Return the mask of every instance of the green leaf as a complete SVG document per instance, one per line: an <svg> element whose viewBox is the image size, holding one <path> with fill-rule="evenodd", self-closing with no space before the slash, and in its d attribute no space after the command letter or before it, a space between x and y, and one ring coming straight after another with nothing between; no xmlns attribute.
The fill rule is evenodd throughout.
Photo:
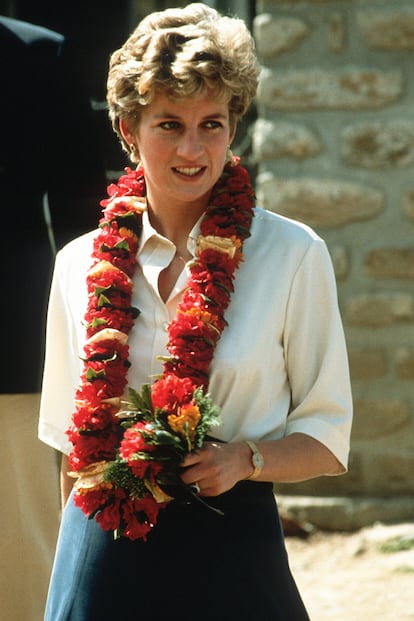
<svg viewBox="0 0 414 621"><path fill-rule="evenodd" d="M236 227L238 233L245 239L249 238L251 235L251 234L250 230L243 226L239 224L237 224Z"/></svg>
<svg viewBox="0 0 414 621"><path fill-rule="evenodd" d="M142 389L141 392L143 401L147 404L148 408L152 410L152 402L151 389L151 385L147 383L142 385Z"/></svg>
<svg viewBox="0 0 414 621"><path fill-rule="evenodd" d="M131 230L138 236L140 232L140 227L136 213L131 211L123 214L118 214L113 218L118 224L119 228L123 227L127 228Z"/></svg>
<svg viewBox="0 0 414 621"><path fill-rule="evenodd" d="M92 368L90 367L89 366L86 372L86 379L91 382L100 379L105 379L106 375L105 370L101 370L97 372Z"/></svg>
<svg viewBox="0 0 414 621"><path fill-rule="evenodd" d="M104 306L111 306L111 304L110 300L103 294L98 297L98 305L97 303L98 308L100 308Z"/></svg>
<svg viewBox="0 0 414 621"><path fill-rule="evenodd" d="M157 443L169 446L174 446L178 447L181 445L180 438L176 435L165 430L160 429L160 430L156 429L153 434L155 439Z"/></svg>
<svg viewBox="0 0 414 621"><path fill-rule="evenodd" d="M110 246L106 244L105 243L100 246L100 251L103 252L112 252L120 250L124 250L129 253L129 246L127 241L126 240L122 240L118 242L113 246Z"/></svg>
<svg viewBox="0 0 414 621"><path fill-rule="evenodd" d="M140 393L136 390L130 387L129 388L129 392L130 404L132 408L140 412L145 413L152 413L151 389L148 384L144 384Z"/></svg>
<svg viewBox="0 0 414 621"><path fill-rule="evenodd" d="M116 487L124 488L124 489L129 490L131 496L138 498L141 498L148 494L144 482L140 479L134 476L127 463L118 457L117 459L111 462L108 462L104 477L106 481L111 483Z"/></svg>
<svg viewBox="0 0 414 621"><path fill-rule="evenodd" d="M129 309L129 311L132 315L135 320L141 313L140 309L136 308L138 307L132 307L132 305Z"/></svg>
<svg viewBox="0 0 414 621"><path fill-rule="evenodd" d="M166 363L174 363L175 359L171 356L164 355L166 356L161 355L157 355L156 358L158 360L161 362ZM162 378L162 375L160 375L160 378Z"/></svg>
<svg viewBox="0 0 414 621"><path fill-rule="evenodd" d="M112 285L110 285L103 287L104 286L99 286L95 287L94 292L96 296L97 297L98 297L105 292L107 292L111 290L113 288Z"/></svg>
<svg viewBox="0 0 414 621"><path fill-rule="evenodd" d="M94 328L99 326L107 324L107 320L105 319L97 318L95 317L91 323L90 325Z"/></svg>

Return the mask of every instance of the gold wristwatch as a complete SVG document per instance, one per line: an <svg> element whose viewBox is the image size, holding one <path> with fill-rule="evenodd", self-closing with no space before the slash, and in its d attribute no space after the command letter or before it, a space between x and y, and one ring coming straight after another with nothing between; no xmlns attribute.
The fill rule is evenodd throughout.
<svg viewBox="0 0 414 621"><path fill-rule="evenodd" d="M257 478L261 472L264 466L264 459L262 455L258 449L255 443L249 440L244 441L249 447L252 453L251 458L251 462L254 469L253 473L246 479L249 480Z"/></svg>

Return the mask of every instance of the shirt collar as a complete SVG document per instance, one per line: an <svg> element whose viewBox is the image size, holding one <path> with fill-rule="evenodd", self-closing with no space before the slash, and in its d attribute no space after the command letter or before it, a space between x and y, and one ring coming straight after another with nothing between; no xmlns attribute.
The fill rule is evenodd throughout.
<svg viewBox="0 0 414 621"><path fill-rule="evenodd" d="M138 256L145 255L148 248L148 246L159 245L163 245L167 248L170 247L175 253L175 245L166 238L157 232L150 222L147 209L142 213L142 228L140 244L138 252ZM188 237L187 243L187 247L192 256L194 257L196 253L197 240L200 233L200 227L204 214L202 214L191 230Z"/></svg>

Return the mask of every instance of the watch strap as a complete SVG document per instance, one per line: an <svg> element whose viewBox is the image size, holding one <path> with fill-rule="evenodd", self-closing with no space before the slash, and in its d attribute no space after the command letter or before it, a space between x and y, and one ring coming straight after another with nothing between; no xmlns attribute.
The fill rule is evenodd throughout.
<svg viewBox="0 0 414 621"><path fill-rule="evenodd" d="M261 472L263 468L264 464L264 459L258 448L254 442L250 440L245 441L249 447L252 453L251 460L252 465L254 469L253 472L246 480L251 480L257 478Z"/></svg>

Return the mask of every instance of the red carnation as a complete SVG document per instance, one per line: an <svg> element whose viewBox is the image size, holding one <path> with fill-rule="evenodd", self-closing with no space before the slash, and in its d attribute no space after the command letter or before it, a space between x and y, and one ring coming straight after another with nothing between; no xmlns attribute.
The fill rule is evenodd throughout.
<svg viewBox="0 0 414 621"><path fill-rule="evenodd" d="M142 454L148 453L150 454L154 452L156 448L148 439L152 432L151 426L141 422L138 422L125 431L120 447L120 454L122 458L126 460L134 475L141 479L147 476L153 477L161 471L162 466L153 460L147 460L142 458Z"/></svg>
<svg viewBox="0 0 414 621"><path fill-rule="evenodd" d="M72 419L75 426L80 430L105 429L109 425L114 423L113 411L113 407L107 404L100 404L98 405L93 405L87 404L79 406L77 410L73 415Z"/></svg>
<svg viewBox="0 0 414 621"><path fill-rule="evenodd" d="M92 308L85 313L85 320L88 324L87 331L87 336L88 338L104 327L116 329L127 334L134 323L134 314L131 308L119 309L115 309L111 307L102 307L98 309Z"/></svg>
<svg viewBox="0 0 414 621"><path fill-rule="evenodd" d="M103 460L112 461L115 457L116 447L118 439L116 429L106 429L97 435L92 433L80 433L75 427L71 426L66 432L69 439L74 445L69 458L69 463L72 470L77 471L90 464Z"/></svg>
<svg viewBox="0 0 414 621"><path fill-rule="evenodd" d="M124 491L119 488L115 490L110 490L111 500L102 510L98 512L95 519L100 524L101 528L105 531L111 530L114 531L120 528L121 523L121 517L122 505L126 502L126 495Z"/></svg>
<svg viewBox="0 0 414 621"><path fill-rule="evenodd" d="M134 172L130 167L126 167L125 170L127 174L120 177L117 184L110 184L107 189L108 194L110 198L101 201L101 206L106 207L112 198L116 196L145 196L145 182L142 167Z"/></svg>
<svg viewBox="0 0 414 621"><path fill-rule="evenodd" d="M84 494L76 493L74 496L74 503L77 507L81 508L86 515L90 515L95 512L99 510L102 506L106 504L108 500L108 495L113 493L112 490L104 489L99 489L97 490L93 490Z"/></svg>
<svg viewBox="0 0 414 621"><path fill-rule="evenodd" d="M172 374L167 374L164 378L155 382L152 387L152 404L154 408L164 409L169 412L174 412L182 405L190 402L193 396L194 391L196 387L189 378L179 378Z"/></svg>
<svg viewBox="0 0 414 621"><path fill-rule="evenodd" d="M164 505L157 504L151 495L141 499L124 503L122 507L123 517L126 527L123 534L131 540L142 538L145 540L153 525L155 525L159 511Z"/></svg>

